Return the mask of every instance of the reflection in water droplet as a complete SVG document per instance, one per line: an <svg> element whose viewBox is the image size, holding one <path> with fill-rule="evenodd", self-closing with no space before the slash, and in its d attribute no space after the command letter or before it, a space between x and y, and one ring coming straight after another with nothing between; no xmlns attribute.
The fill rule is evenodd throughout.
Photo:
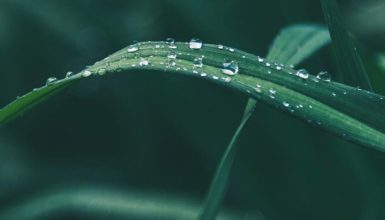
<svg viewBox="0 0 385 220"><path fill-rule="evenodd" d="M201 49L203 44L201 40L197 38L192 38L189 43L189 48L192 49Z"/></svg>
<svg viewBox="0 0 385 220"><path fill-rule="evenodd" d="M226 60L222 65L222 70L221 68L222 73L229 75L235 75L237 74L239 70L238 63L235 61L230 61Z"/></svg>
<svg viewBox="0 0 385 220"><path fill-rule="evenodd" d="M318 73L316 77L316 78L326 82L330 82L331 81L331 77L329 73L325 71L322 71Z"/></svg>

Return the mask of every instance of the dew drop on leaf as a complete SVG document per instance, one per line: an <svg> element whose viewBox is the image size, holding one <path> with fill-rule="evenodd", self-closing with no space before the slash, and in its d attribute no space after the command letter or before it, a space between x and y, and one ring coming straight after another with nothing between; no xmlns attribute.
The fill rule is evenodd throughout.
<svg viewBox="0 0 385 220"><path fill-rule="evenodd" d="M316 77L316 78L326 82L330 82L331 81L331 77L329 73L325 71L322 71L318 73Z"/></svg>
<svg viewBox="0 0 385 220"><path fill-rule="evenodd" d="M309 75L310 74L306 71L308 70L302 69L301 69L297 71L295 75L303 79L308 79Z"/></svg>
<svg viewBox="0 0 385 220"><path fill-rule="evenodd" d="M169 48L174 49L178 47L175 45L175 41L174 38L168 38L166 39L166 43L167 43Z"/></svg>
<svg viewBox="0 0 385 220"><path fill-rule="evenodd" d="M223 62L221 72L222 70L222 73L229 75L235 75L237 74L239 70L238 63L235 61L229 61L227 60Z"/></svg>
<svg viewBox="0 0 385 220"><path fill-rule="evenodd" d="M202 68L203 66L203 58L201 57L196 57L198 58L194 58L193 63L193 68Z"/></svg>
<svg viewBox="0 0 385 220"><path fill-rule="evenodd" d="M55 77L49 77L46 82L46 85L50 85L56 81L57 81L57 78Z"/></svg>
<svg viewBox="0 0 385 220"><path fill-rule="evenodd" d="M66 73L65 78L68 78L72 76L73 74L74 73L70 71Z"/></svg>
<svg viewBox="0 0 385 220"><path fill-rule="evenodd" d="M139 48L135 43L134 45L130 45L127 50L129 53L135 52L139 50Z"/></svg>
<svg viewBox="0 0 385 220"><path fill-rule="evenodd" d="M192 49L201 49L203 44L201 40L197 38L192 38L189 43L189 48Z"/></svg>
<svg viewBox="0 0 385 220"><path fill-rule="evenodd" d="M144 58L140 58L139 65L142 66L146 66L150 63L149 62L148 60Z"/></svg>
<svg viewBox="0 0 385 220"><path fill-rule="evenodd" d="M218 49L223 49L225 47L222 45L218 45L218 47L217 45Z"/></svg>
<svg viewBox="0 0 385 220"><path fill-rule="evenodd" d="M88 77L93 74L92 73L92 72L88 70L87 70L83 72L82 75L84 77Z"/></svg>

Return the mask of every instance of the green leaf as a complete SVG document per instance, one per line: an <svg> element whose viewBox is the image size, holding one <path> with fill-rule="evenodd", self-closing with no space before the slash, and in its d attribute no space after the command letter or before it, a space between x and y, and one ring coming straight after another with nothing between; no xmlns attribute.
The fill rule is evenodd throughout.
<svg viewBox="0 0 385 220"><path fill-rule="evenodd" d="M360 57L357 51L353 41L351 35L346 28L340 15L339 9L337 4L335 0L321 0L323 10L326 21L328 25L332 40L332 44L337 60L344 82L352 86L357 87L371 91L372 89L367 73Z"/></svg>
<svg viewBox="0 0 385 220"><path fill-rule="evenodd" d="M272 60L289 65L297 65L311 55L320 48L330 42L330 36L328 30L324 27L319 25L311 24L296 24L283 29L274 41L268 54L267 59Z"/></svg>
<svg viewBox="0 0 385 220"><path fill-rule="evenodd" d="M268 59L288 65L296 65L304 60L309 56L326 44L330 42L330 37L327 29L319 25L301 24L296 24L284 28L274 41L267 57ZM251 116L256 105L256 100L252 99L249 99L245 109L243 117L241 122L227 147L215 174L207 194L203 207L199 216L201 220L207 220L214 219L219 209L225 194L232 166L238 146L237 143L242 130Z"/></svg>
<svg viewBox="0 0 385 220"><path fill-rule="evenodd" d="M90 71L94 75L118 72L124 70L144 69L165 71L175 74L201 78L241 92L246 95L274 107L279 110L317 126L344 138L376 150L385 151L385 136L383 132L385 128L385 117L383 113L385 108L384 97L370 92L338 83L322 81L311 75L302 78L297 75L297 71L287 66L276 65L267 59L260 63L256 56L234 49L225 48L221 49L216 45L206 44L200 49L190 49L188 43L176 43L177 49L171 48L166 42L147 42L136 45L140 48L135 52L130 52L125 48L117 52L106 59L96 63L86 70L66 79L59 80L51 84L35 90L21 97L0 110L0 125L58 90L83 78L86 71ZM221 70L224 59L233 60L239 64L239 74L232 76L226 75ZM194 58L204 56L203 68L193 68ZM173 51L178 55L175 66L169 63L168 54ZM150 65L145 65L142 59L148 61Z"/></svg>

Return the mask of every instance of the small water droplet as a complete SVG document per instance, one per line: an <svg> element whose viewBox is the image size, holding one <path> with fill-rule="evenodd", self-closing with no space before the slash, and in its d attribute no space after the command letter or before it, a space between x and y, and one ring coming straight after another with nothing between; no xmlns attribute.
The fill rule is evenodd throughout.
<svg viewBox="0 0 385 220"><path fill-rule="evenodd" d="M222 45L218 45L218 47L217 45L218 49L223 49L225 47Z"/></svg>
<svg viewBox="0 0 385 220"><path fill-rule="evenodd" d="M105 68L100 68L99 70L98 68L97 74L101 76L106 74L106 72L107 72Z"/></svg>
<svg viewBox="0 0 385 220"><path fill-rule="evenodd" d="M207 76L207 73L201 73L200 75L203 77Z"/></svg>
<svg viewBox="0 0 385 220"><path fill-rule="evenodd" d="M231 82L232 78L231 80L231 77L223 77L221 78L224 82L228 82L226 83Z"/></svg>
<svg viewBox="0 0 385 220"><path fill-rule="evenodd" d="M272 65L268 62L267 62L264 64L268 67L270 67Z"/></svg>
<svg viewBox="0 0 385 220"><path fill-rule="evenodd" d="M258 62L264 62L264 59L260 57L257 57Z"/></svg>
<svg viewBox="0 0 385 220"><path fill-rule="evenodd" d="M130 45L127 50L129 53L135 52L139 50L139 47L135 44L131 45Z"/></svg>
<svg viewBox="0 0 385 220"><path fill-rule="evenodd" d="M92 75L92 72L88 70L85 70L82 74L83 77L90 77L88 76Z"/></svg>
<svg viewBox="0 0 385 220"><path fill-rule="evenodd" d="M189 43L189 48L192 49L201 49L203 44L201 40L197 38L192 38Z"/></svg>
<svg viewBox="0 0 385 220"><path fill-rule="evenodd" d="M174 38L168 38L166 39L166 43L167 43L169 48L174 49L178 47L175 45L175 41Z"/></svg>
<svg viewBox="0 0 385 220"><path fill-rule="evenodd" d="M322 71L318 73L316 77L316 78L326 82L330 82L331 81L331 77L329 73L325 71Z"/></svg>
<svg viewBox="0 0 385 220"><path fill-rule="evenodd" d="M193 68L202 68L203 66L203 58L201 57L196 57L198 58L194 58L193 63Z"/></svg>
<svg viewBox="0 0 385 220"><path fill-rule="evenodd" d="M237 74L239 70L238 63L235 61L230 61L226 60L222 65L222 70L221 68L222 73L229 75L235 75Z"/></svg>
<svg viewBox="0 0 385 220"><path fill-rule="evenodd" d="M332 92L332 96L336 97L337 96L335 92Z"/></svg>
<svg viewBox="0 0 385 220"><path fill-rule="evenodd" d="M215 80L219 79L219 77L217 76L213 76L211 77Z"/></svg>
<svg viewBox="0 0 385 220"><path fill-rule="evenodd" d="M231 52L232 52L236 51L232 48L227 49Z"/></svg>
<svg viewBox="0 0 385 220"><path fill-rule="evenodd" d="M275 90L272 88L270 88L269 91L269 97L273 99L275 99L276 90Z"/></svg>
<svg viewBox="0 0 385 220"><path fill-rule="evenodd" d="M69 78L69 77L73 76L73 72L70 71L65 74L65 78Z"/></svg>
<svg viewBox="0 0 385 220"><path fill-rule="evenodd" d="M296 76L297 76L303 79L308 79L309 75L309 74L305 69L301 69L296 72Z"/></svg>
<svg viewBox="0 0 385 220"><path fill-rule="evenodd" d="M148 60L144 58L140 58L139 65L142 66L146 66L150 63L149 62Z"/></svg>
<svg viewBox="0 0 385 220"><path fill-rule="evenodd" d="M282 103L284 107L290 107L290 104L288 102L284 101Z"/></svg>
<svg viewBox="0 0 385 220"><path fill-rule="evenodd" d="M277 71L278 70L281 70L283 68L279 66L276 66Z"/></svg>
<svg viewBox="0 0 385 220"><path fill-rule="evenodd" d="M57 78L55 77L49 77L46 82L46 85L50 85L54 83L56 80L57 82Z"/></svg>

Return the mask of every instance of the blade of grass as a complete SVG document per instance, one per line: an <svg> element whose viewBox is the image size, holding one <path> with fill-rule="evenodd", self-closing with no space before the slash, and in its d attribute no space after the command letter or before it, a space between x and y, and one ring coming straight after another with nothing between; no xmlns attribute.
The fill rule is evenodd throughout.
<svg viewBox="0 0 385 220"><path fill-rule="evenodd" d="M288 65L296 65L304 60L330 41L330 37L327 29L319 25L296 24L284 28L276 38L273 43L269 51L267 58L274 61ZM248 99L247 105L246 105L241 123L234 134L230 143L227 147L215 174L207 194L201 211L199 215L199 219L204 220L209 220L214 219L218 212L221 204L225 195L229 177L237 149L237 142L243 128L251 116L256 105L256 101L253 99Z"/></svg>
<svg viewBox="0 0 385 220"><path fill-rule="evenodd" d="M109 217L106 219L157 219L162 220L179 219L193 219L197 211L198 207L196 201L184 198L161 195L134 192L88 187L71 187L70 191L68 186L66 189L59 188L43 192L14 205L0 211L0 219L5 220L30 220L47 219L47 216L55 216L55 214L71 214L71 216L85 214L88 218L98 216ZM217 219L228 220L242 218L243 213L234 211L222 211Z"/></svg>
<svg viewBox="0 0 385 220"><path fill-rule="evenodd" d="M372 87L368 78L365 68L359 55L357 51L350 33L346 29L341 16L339 10L338 6L335 0L321 0L322 7L325 19L328 25L332 40L333 50L336 56L337 60L338 66L342 75L344 82L352 86L356 87L358 86L363 89L367 90L372 91Z"/></svg>
<svg viewBox="0 0 385 220"><path fill-rule="evenodd" d="M328 30L324 27L319 25L313 24L295 24L287 27L283 29L275 39L270 49L268 54L267 59L271 60L288 65L293 65L295 66L302 62L316 51L325 45L330 42L330 36Z"/></svg>
<svg viewBox="0 0 385 220"><path fill-rule="evenodd" d="M119 72L123 70L144 69L165 71L175 74L197 77L237 90L250 97L272 106L297 118L311 122L316 126L326 130L351 141L373 149L385 151L385 117L383 113L385 109L384 97L370 92L334 82L321 81L311 74L305 78L298 76L297 71L287 66L276 65L267 59L260 63L257 56L234 49L225 48L221 49L216 45L206 44L199 50L190 49L188 43L176 43L177 48L169 48L168 42L145 42L135 45L140 48L135 52L130 52L125 48L117 52L106 59L96 63L85 70L71 77L59 80L35 90L21 97L0 110L0 125L21 113L29 107L61 88L90 75L103 75L109 73ZM237 62L239 67L239 73L233 76L226 75L222 71L223 59L229 59ZM195 68L193 59L204 56L204 64L202 68ZM169 63L168 55L171 51L177 53L178 57L174 65Z"/></svg>
<svg viewBox="0 0 385 220"><path fill-rule="evenodd" d="M237 149L237 143L242 130L252 115L255 106L254 102L246 106L241 122L233 136L222 157L213 179L207 194L205 201L199 214L199 219L204 220L208 220L215 219L218 213L227 189L228 181L230 173L235 157Z"/></svg>

